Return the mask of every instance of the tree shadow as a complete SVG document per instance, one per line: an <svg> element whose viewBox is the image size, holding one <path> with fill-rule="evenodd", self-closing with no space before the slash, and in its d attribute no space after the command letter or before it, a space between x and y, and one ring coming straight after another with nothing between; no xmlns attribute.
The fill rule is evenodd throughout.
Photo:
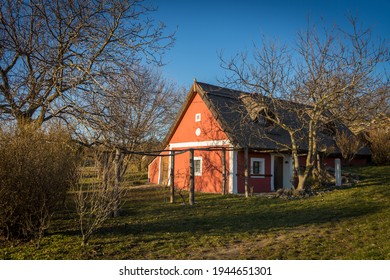
<svg viewBox="0 0 390 280"><path fill-rule="evenodd" d="M255 232L263 232L281 229L286 229L303 226L333 222L337 222L371 214L378 212L381 208L375 203L357 204L345 205L336 207L332 204L310 206L292 210L283 203L277 203L275 207L269 208L263 206L256 209L256 206L248 207L242 202L242 209L236 209L238 205L224 211L217 211L215 207L203 208L199 205L194 207L184 206L180 209L175 209L171 215L156 216L156 219L152 221L139 221L133 224L121 224L104 227L99 232L99 234L137 235L141 234L146 235L162 235L168 232L177 234L184 233L190 233L196 235L209 234L211 231L213 234L230 235ZM171 211L163 206L163 209L155 210L155 214L161 211ZM222 209L228 207L227 205L222 205Z"/></svg>

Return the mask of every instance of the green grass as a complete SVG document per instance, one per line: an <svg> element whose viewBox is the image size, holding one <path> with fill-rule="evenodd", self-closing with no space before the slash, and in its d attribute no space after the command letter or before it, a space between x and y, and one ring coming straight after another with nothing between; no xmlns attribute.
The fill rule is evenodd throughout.
<svg viewBox="0 0 390 280"><path fill-rule="evenodd" d="M192 206L182 204L181 198L177 196L177 204L169 204L168 190L152 187L146 189L130 188L120 217L111 219L93 236L88 246L82 246L76 217L70 202L67 210L56 215L47 234L43 239L39 249L31 242L12 243L4 241L0 244L0 258L5 259L390 259L390 185L389 181L390 167L368 167L351 170L359 174L360 180L355 186L337 189L304 199L287 200L257 196L246 199L242 196L206 194L196 194L196 204Z"/></svg>

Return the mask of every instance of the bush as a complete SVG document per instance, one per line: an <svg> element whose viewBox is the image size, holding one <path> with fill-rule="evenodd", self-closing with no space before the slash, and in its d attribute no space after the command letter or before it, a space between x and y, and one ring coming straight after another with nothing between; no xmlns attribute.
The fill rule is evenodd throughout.
<svg viewBox="0 0 390 280"><path fill-rule="evenodd" d="M390 131L387 127L383 129L378 129L370 132L369 134L370 148L372 152L372 159L375 164L381 165L390 164Z"/></svg>
<svg viewBox="0 0 390 280"><path fill-rule="evenodd" d="M41 238L45 229L48 227L50 219L55 210L64 203L67 190L76 181L77 152L68 135L62 131L48 132L26 129L0 134L0 234L8 238Z"/></svg>

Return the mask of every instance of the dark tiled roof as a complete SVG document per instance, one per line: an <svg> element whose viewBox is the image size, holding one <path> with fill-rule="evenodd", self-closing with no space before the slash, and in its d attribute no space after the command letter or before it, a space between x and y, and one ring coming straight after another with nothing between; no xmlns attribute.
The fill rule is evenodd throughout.
<svg viewBox="0 0 390 280"><path fill-rule="evenodd" d="M198 82L197 84L202 90L205 95L202 96L207 105L213 109L219 119L221 126L228 135L235 146L242 147L246 147L247 146L255 149L270 150L284 150L287 148L283 145L290 145L290 139L287 132L275 126L267 126L266 123L259 121L255 122L251 117L246 105L242 98L243 95L249 96L249 93L229 89Z"/></svg>
<svg viewBox="0 0 390 280"><path fill-rule="evenodd" d="M236 147L248 147L261 150L287 150L291 145L291 141L288 132L279 127L260 119L254 120L253 107L256 113L260 112L266 107L277 113L284 123L290 127L297 128L301 128L302 124L297 112L304 111L307 105L286 101L280 100L276 103L271 102L271 100L264 97L261 99L267 106L255 106L245 99L250 98L252 94L199 82L196 82L197 86L201 89L201 96L211 110L225 132ZM333 131L321 131L318 135L319 142L318 147L320 150L323 146L335 148L334 152L337 152ZM299 133L301 141L298 140L298 145L301 151L307 150L307 143L304 136L308 134L307 128L303 126ZM333 124L334 129L343 130L351 133L346 127L341 124ZM366 147L358 154L366 154L370 152ZM287 110L284 108L293 108L293 110Z"/></svg>
<svg viewBox="0 0 390 280"><path fill-rule="evenodd" d="M265 119L261 119L261 112L266 107L275 112L282 119L284 123L290 127L300 128L302 124L298 117L298 109L304 109L307 105L286 101L280 100L275 104L269 99L263 97L261 100L265 103L258 106L249 100L252 94L245 92L212 85L200 82L195 82L180 111L164 142L168 144L169 140L174 132L189 104L195 92L200 95L234 146L238 148L248 147L253 149L279 151L288 150L291 145L290 137L287 131L266 121ZM330 130L328 133L325 131L318 135L320 140L319 149L323 146L336 148L334 136ZM307 130L304 126L300 129L301 141L298 140L298 145L301 151L307 150L307 141L305 141L305 135L307 135ZM336 129L350 132L346 127L340 124L334 125ZM364 149L358 154L369 154L368 149ZM260 118L255 120L254 116L259 113ZM285 110L290 107L295 107L294 110Z"/></svg>

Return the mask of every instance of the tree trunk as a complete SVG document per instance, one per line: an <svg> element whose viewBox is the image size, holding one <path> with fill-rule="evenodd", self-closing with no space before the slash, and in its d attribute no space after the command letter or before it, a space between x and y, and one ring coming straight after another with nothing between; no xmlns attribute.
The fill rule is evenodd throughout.
<svg viewBox="0 0 390 280"><path fill-rule="evenodd" d="M116 148L115 151L114 165L115 179L114 188L115 204L113 214L114 218L115 217L119 216L120 200L119 194L119 190L121 179L121 171L120 164L121 154L121 150L118 148Z"/></svg>
<svg viewBox="0 0 390 280"><path fill-rule="evenodd" d="M109 158L110 156L108 152L102 152L101 163L102 182L104 189L106 189L110 186L108 186L109 182L108 183L109 177Z"/></svg>
<svg viewBox="0 0 390 280"><path fill-rule="evenodd" d="M31 129L37 129L42 126L43 120L40 118L33 120L32 116L31 116L27 114L18 114L16 118L17 123L17 127L20 129L30 128Z"/></svg>
<svg viewBox="0 0 390 280"><path fill-rule="evenodd" d="M295 140L294 136L291 132L290 134L290 138L292 143L292 151L293 167L293 179L292 177L293 183L292 181L293 187L299 188L298 187L299 183L300 179L299 180L300 168L299 162L298 149Z"/></svg>
<svg viewBox="0 0 390 280"><path fill-rule="evenodd" d="M303 190L305 188L305 184L306 182L307 176L303 175L298 175L298 183L296 189L299 190Z"/></svg>

